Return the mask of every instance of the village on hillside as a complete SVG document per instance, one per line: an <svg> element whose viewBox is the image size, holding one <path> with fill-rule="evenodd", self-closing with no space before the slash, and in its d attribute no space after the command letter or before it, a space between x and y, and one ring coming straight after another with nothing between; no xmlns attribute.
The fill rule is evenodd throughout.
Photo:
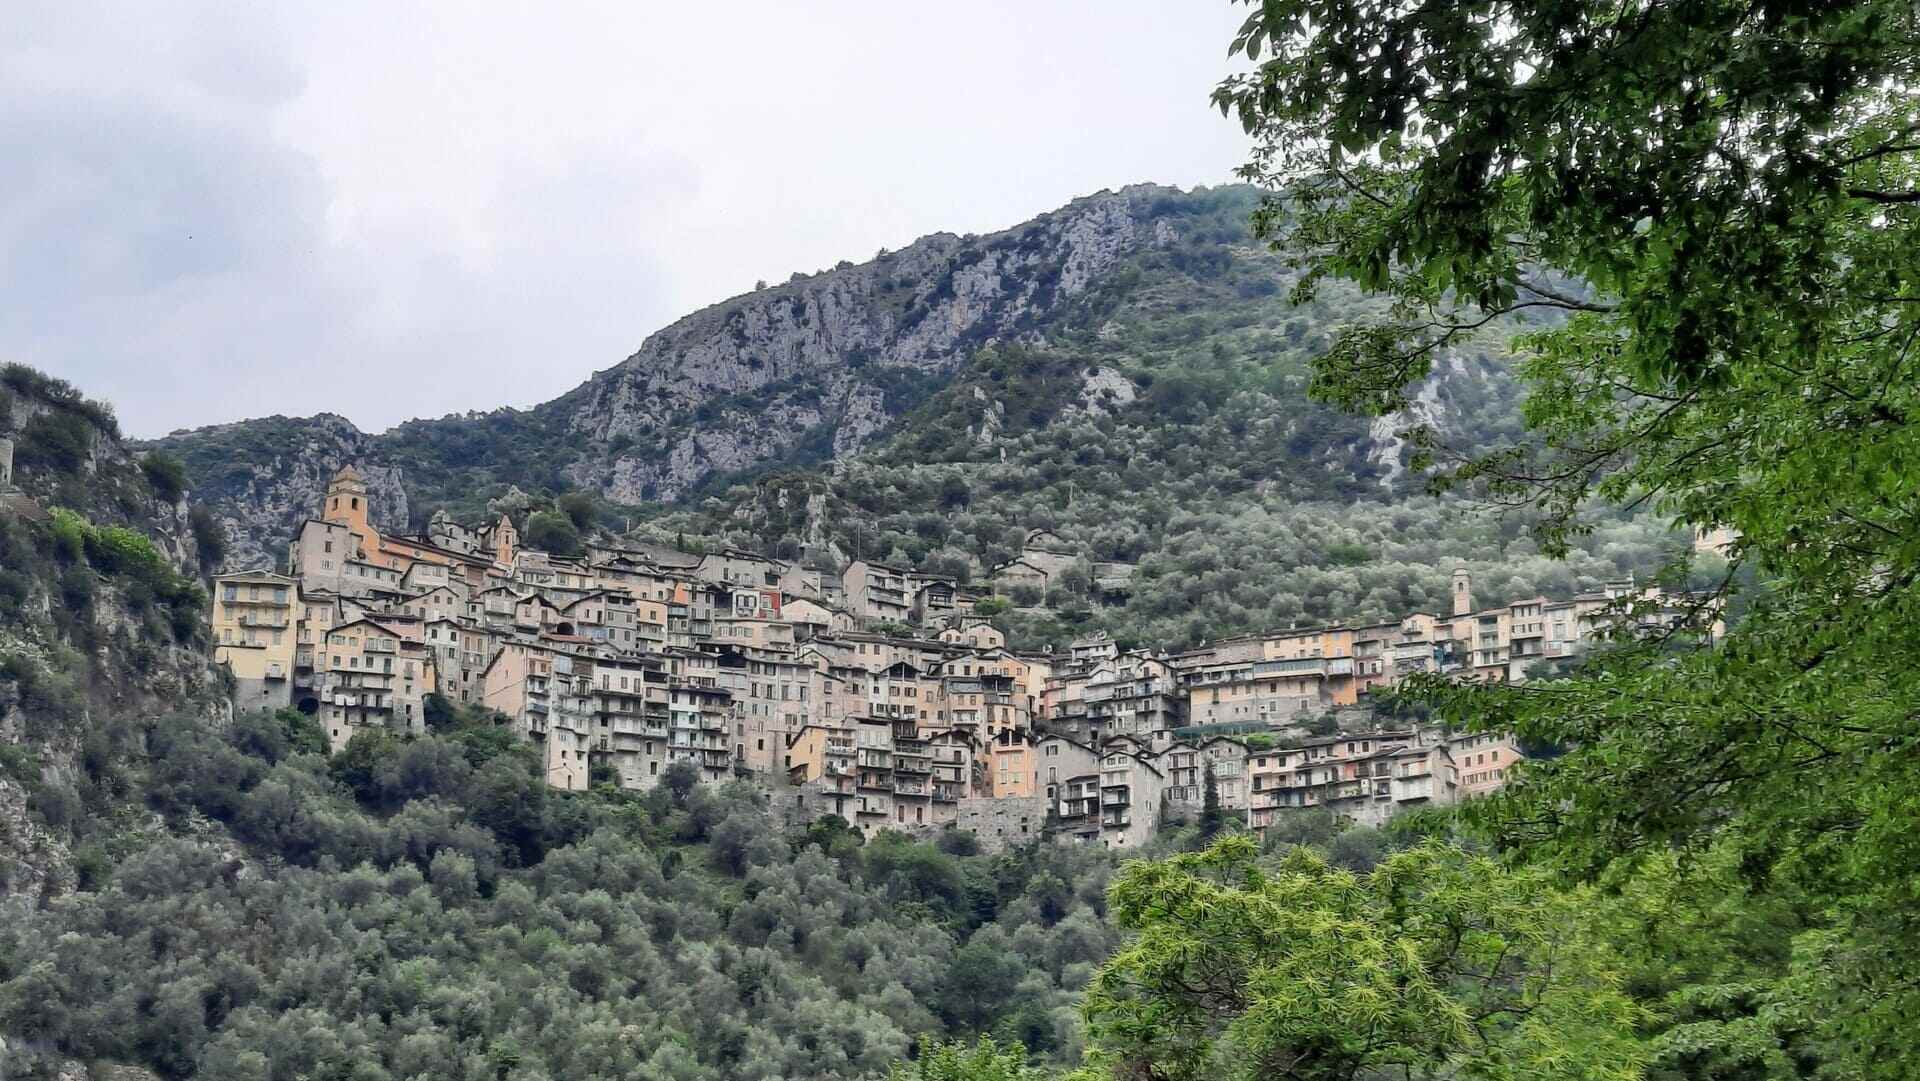
<svg viewBox="0 0 1920 1081"><path fill-rule="evenodd" d="M366 480L350 465L332 477L319 517L305 520L289 547L288 574L251 570L217 576L211 620L217 660L232 676L237 709L295 708L316 718L337 753L360 731L425 732L431 709L453 703L490 709L541 752L548 785L570 791L607 783L650 789L679 761L706 783L748 778L766 787L774 814L790 822L836 814L865 833L961 828L992 849L1045 836L1126 849L1143 845L1165 819L1186 820L1209 805L1259 831L1291 811L1321 807L1356 823L1377 824L1403 808L1448 804L1498 789L1522 753L1511 738L1423 724L1340 723L1367 716L1372 694L1417 671L1509 682L1567 663L1626 619L1639 631L1685 619L1690 599L1623 582L1583 595L1476 608L1467 572L1455 572L1449 613L1414 612L1390 623L1268 631L1171 653L1089 636L1062 652L1013 651L980 608L991 597L947 578L859 559L834 573L733 549L696 555L653 543L589 544L584 557L565 559L525 546L508 516L475 529L435 514L424 537L383 533L371 523ZM991 590L1042 590L1080 555L1053 533L1033 531L1021 556L992 571ZM1125 590L1130 566L1097 567L1104 589Z"/></svg>

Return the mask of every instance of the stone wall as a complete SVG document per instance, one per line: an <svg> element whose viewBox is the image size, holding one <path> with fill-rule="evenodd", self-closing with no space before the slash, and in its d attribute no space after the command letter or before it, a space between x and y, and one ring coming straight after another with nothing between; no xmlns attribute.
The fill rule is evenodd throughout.
<svg viewBox="0 0 1920 1081"><path fill-rule="evenodd" d="M983 852L993 853L1041 839L1046 819L1047 800L1043 797L1006 798L971 797L958 801L957 828L975 835Z"/></svg>

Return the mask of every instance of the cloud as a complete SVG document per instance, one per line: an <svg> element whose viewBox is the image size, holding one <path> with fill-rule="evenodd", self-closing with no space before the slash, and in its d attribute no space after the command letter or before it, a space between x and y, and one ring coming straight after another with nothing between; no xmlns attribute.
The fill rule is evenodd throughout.
<svg viewBox="0 0 1920 1081"><path fill-rule="evenodd" d="M998 229L1091 191L1137 181L1222 182L1241 155L1240 136L1206 107L1236 14L1167 0L984 3L956 9L860 2L695 5L340 2L296 7L154 2L100 7L29 0L23 32L0 45L0 356L52 370L115 402L133 434L275 413L342 412L372 430L415 416L546 400L630 353L647 333L696 308L768 281L904 244L928 232Z"/></svg>

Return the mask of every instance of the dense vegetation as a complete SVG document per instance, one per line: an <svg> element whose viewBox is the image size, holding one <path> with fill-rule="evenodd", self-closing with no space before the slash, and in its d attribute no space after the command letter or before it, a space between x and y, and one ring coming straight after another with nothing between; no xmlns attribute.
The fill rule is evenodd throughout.
<svg viewBox="0 0 1920 1081"><path fill-rule="evenodd" d="M1916 723L1920 646L1919 382L1911 374L1920 205L1915 11L1910 3L1444 4L1262 0L1233 45L1253 63L1217 99L1259 141L1249 176L1291 197L1256 216L1261 234L1314 257L1296 295L1306 302L1343 276L1389 298L1310 357L1312 390L1323 402L1391 414L1427 389L1434 364L1489 318L1544 307L1564 314L1522 341L1525 437L1444 463L1447 482L1517 508L1546 557L1605 542L1586 507L1625 503L1741 537L1696 623L1615 643L1566 676L1510 686L1411 679L1401 701L1480 730L1514 731L1540 752L1500 796L1381 838L1292 817L1259 848L1216 819L1175 840L1225 833L1206 848L1112 869L1096 854L1045 848L988 859L894 836L861 846L833 822L775 834L752 793L673 783L646 797L553 794L490 719L439 710L432 738L360 741L329 763L299 717L250 717L220 733L180 720L98 727L98 749L72 783L73 835L94 857L82 889L0 926L0 1025L55 1051L142 1061L172 1078L880 1075L922 1032L947 1037L892 1075L924 1081L1029 1081L1078 1056L1077 1079L1622 1079L1891 1081L1920 1075ZM1071 417L1060 382L1085 363L1027 357L997 423L1034 442L1122 417ZM919 477L953 513L977 504L964 425L872 468ZM749 523L786 544L792 499L708 506L710 533ZM1314 550L1334 565L1364 569L1376 546L1345 535ZM1704 634L1716 605L1740 603L1743 616L1721 641ZM949 543L901 520L878 543ZM1311 477L1289 495L1325 501L1353 494ZM1536 273L1543 262L1579 276L1580 289ZM1102 521L1062 522L1087 540Z"/></svg>
<svg viewBox="0 0 1920 1081"><path fill-rule="evenodd" d="M177 515L179 464L159 455L136 462L120 447L112 411L66 383L21 365L0 368L0 434L16 439L15 484L31 498L0 501L0 716L17 707L28 746L71 737L83 721L88 700L123 698L142 683L158 679L181 658L203 667L207 595L190 571L183 573L161 546L167 535L157 527ZM196 550L203 546L192 517L187 531ZM175 695L184 689L176 681L167 688Z"/></svg>
<svg viewBox="0 0 1920 1081"><path fill-rule="evenodd" d="M580 1077L765 1078L877 1076L909 1052L920 1035L993 1033L1055 1060L1078 1055L1077 993L1119 940L1105 917L1109 863L1103 853L1046 847L987 858L958 833L929 843L889 834L865 844L837 818L780 833L753 788L704 789L679 772L643 798L608 789L568 796L544 787L534 754L483 715L447 714L437 735L411 741L365 737L329 762L317 727L295 713L243 717L219 733L183 717L102 727L100 754L87 756L74 823L88 872L82 889L0 929L0 1031L67 1055L146 1064L168 1078ZM128 794L161 819L112 812L102 793Z"/></svg>
<svg viewBox="0 0 1920 1081"><path fill-rule="evenodd" d="M1649 904L1638 921L1615 925L1602 903L1581 923L1599 951L1619 953L1625 990L1641 991L1631 955L1680 964L1635 1030L1659 1033L1636 1063L1614 1053L1620 1025L1568 1029L1556 1060L1528 1075L1603 1076L1648 1069L1674 1076L1725 1078L1908 1078L1920 1072L1912 1019L1920 1013L1914 760L1919 556L1913 547L1920 383L1911 372L1920 213L1915 9L1903 3L1448 4L1269 2L1258 4L1232 46L1255 63L1215 97L1258 141L1247 176L1287 193L1255 218L1263 238L1317 255L1301 295L1344 277L1392 301L1384 317L1347 327L1315 362L1313 393L1323 401L1376 413L1402 409L1449 347L1487 319L1522 310L1562 312L1520 342L1528 439L1447 462L1446 482L1534 512L1542 550L1557 555L1580 536L1582 507L1617 500L1739 535L1732 569L1691 625L1619 644L1569 678L1507 686L1412 680L1405 696L1457 721L1565 750L1530 764L1500 799L1470 806L1469 825L1508 856L1514 871ZM1368 1042L1370 1014L1319 1031L1254 999L1215 1035L1246 1053L1318 1062L1329 1039L1344 1053ZM1504 1076L1512 1059L1482 1060L1499 1042L1471 1035L1456 1046L1387 1050L1403 1067ZM1188 1050L1133 1040L1120 1028L1107 1034L1127 1071L1180 1077ZM1744 617L1721 642L1703 633L1717 603L1744 603ZM1741 926L1748 940L1710 962L1693 951ZM1667 899L1646 890L1671 868L1687 889ZM1294 1075L1351 1077L1369 1065L1353 1063ZM1186 992L1172 985L1144 992L1179 1009ZM1276 945L1288 964L1308 945L1295 936ZM1133 922L1149 928L1169 910L1147 906ZM1542 276L1540 265L1562 268L1585 286ZM1426 971L1447 971L1445 954L1427 954Z"/></svg>

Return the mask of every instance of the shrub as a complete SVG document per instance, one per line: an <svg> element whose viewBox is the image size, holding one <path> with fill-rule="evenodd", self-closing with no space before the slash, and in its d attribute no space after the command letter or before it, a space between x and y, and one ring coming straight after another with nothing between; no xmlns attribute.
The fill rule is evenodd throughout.
<svg viewBox="0 0 1920 1081"><path fill-rule="evenodd" d="M559 556L570 557L578 555L581 549L580 535L572 520L563 514L552 512L537 512L529 517L525 533L525 541L528 547Z"/></svg>
<svg viewBox="0 0 1920 1081"><path fill-rule="evenodd" d="M64 412L46 412L35 417L25 428L17 448L17 462L24 467L37 467L56 472L75 472L85 462L92 445L92 431L87 422L78 415Z"/></svg>
<svg viewBox="0 0 1920 1081"><path fill-rule="evenodd" d="M141 468L156 494L169 503L177 501L189 487L185 466L180 460L164 453L156 451L147 454L140 461Z"/></svg>
<svg viewBox="0 0 1920 1081"><path fill-rule="evenodd" d="M223 562L226 552L224 529L205 505L195 505L190 512L190 526L200 564L210 572Z"/></svg>

